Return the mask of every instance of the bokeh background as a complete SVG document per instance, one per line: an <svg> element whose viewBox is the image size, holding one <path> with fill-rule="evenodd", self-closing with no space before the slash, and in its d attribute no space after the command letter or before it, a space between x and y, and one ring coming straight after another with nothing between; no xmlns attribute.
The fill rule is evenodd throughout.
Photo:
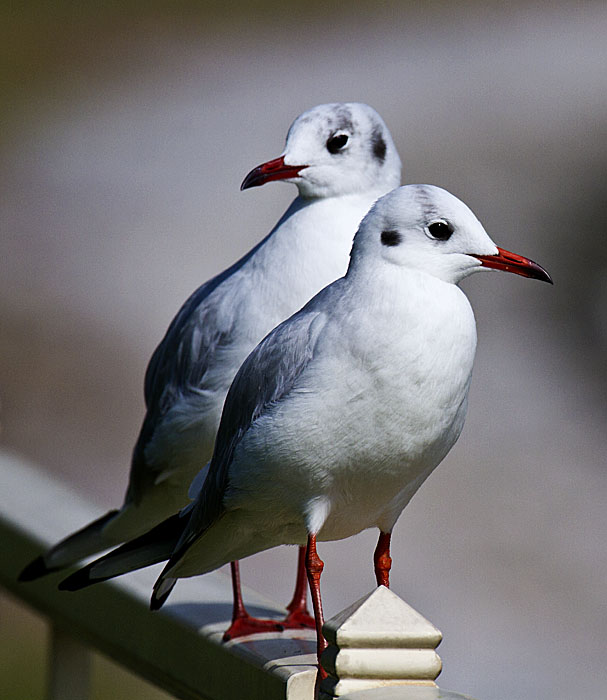
<svg viewBox="0 0 607 700"><path fill-rule="evenodd" d="M411 2L146 2L1 4L0 51L4 100L0 103L0 374L2 445L39 463L104 508L119 504L126 485L130 454L143 413L142 383L146 362L180 304L195 287L242 255L268 231L295 194L294 187L278 183L240 193L239 182L252 167L281 153L288 125L301 111L325 101L366 101L380 112L392 131L404 164L404 182L439 183L471 205L498 244L539 261L554 275L555 287L507 275L478 275L464 284L478 316L479 346L467 425L455 449L421 489L398 523L393 540L393 589L443 630L441 686L485 700L600 698L607 694L605 581L607 572L606 366L607 334L607 8L600 2L559 3ZM45 623L4 596L1 600L0 696L35 700L43 695ZM322 547L326 612L331 616L374 587L371 562L375 532ZM283 548L249 559L244 565L245 582L280 601L289 599L296 552ZM166 697L99 662L95 698Z"/></svg>

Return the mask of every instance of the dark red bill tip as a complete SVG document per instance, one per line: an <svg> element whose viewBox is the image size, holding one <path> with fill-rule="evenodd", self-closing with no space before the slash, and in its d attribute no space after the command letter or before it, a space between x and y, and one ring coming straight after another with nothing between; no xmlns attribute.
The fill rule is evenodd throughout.
<svg viewBox="0 0 607 700"><path fill-rule="evenodd" d="M258 166L249 172L243 181L240 189L243 190L253 187L260 186L270 181L289 179L297 176L301 170L307 167L306 165L293 166L284 164L284 155L280 157L269 161Z"/></svg>
<svg viewBox="0 0 607 700"><path fill-rule="evenodd" d="M526 277L540 280L553 284L553 282L548 272L538 264L527 258L505 250L498 247L498 255L474 255L485 267L506 271Z"/></svg>

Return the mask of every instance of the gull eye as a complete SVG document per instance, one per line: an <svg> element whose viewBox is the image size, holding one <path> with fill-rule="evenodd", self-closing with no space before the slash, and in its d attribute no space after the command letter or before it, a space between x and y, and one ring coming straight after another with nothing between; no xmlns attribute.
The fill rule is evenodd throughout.
<svg viewBox="0 0 607 700"><path fill-rule="evenodd" d="M341 133L332 135L327 141L326 144L327 149L331 154L335 154L342 150L346 145L349 138L347 134Z"/></svg>
<svg viewBox="0 0 607 700"><path fill-rule="evenodd" d="M443 221L437 221L432 223L427 226L427 230L431 237L437 240L445 241L449 239L454 232L454 228L450 223Z"/></svg>

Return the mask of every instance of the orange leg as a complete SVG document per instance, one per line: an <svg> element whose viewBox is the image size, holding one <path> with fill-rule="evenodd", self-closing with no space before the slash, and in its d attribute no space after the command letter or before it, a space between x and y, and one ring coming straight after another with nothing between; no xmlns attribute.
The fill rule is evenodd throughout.
<svg viewBox="0 0 607 700"><path fill-rule="evenodd" d="M383 585L389 588L389 574L392 562L390 555L390 545L391 533L385 533L380 531L378 542L374 554L374 567L377 585Z"/></svg>
<svg viewBox="0 0 607 700"><path fill-rule="evenodd" d="M233 599L234 600L233 607L232 621L230 626L223 636L223 642L239 637L252 634L264 632L280 632L284 630L284 625L278 621L260 619L252 617L246 609L242 597L239 566L237 561L230 563L232 577Z"/></svg>
<svg viewBox="0 0 607 700"><path fill-rule="evenodd" d="M320 664L320 658L322 653L327 646L327 643L322 633L322 628L324 620L320 590L320 578L324 565L317 553L316 548L316 535L311 533L308 537L308 543L306 553L306 571L312 599L317 637L317 646L318 674L321 679L326 677L326 673Z"/></svg>

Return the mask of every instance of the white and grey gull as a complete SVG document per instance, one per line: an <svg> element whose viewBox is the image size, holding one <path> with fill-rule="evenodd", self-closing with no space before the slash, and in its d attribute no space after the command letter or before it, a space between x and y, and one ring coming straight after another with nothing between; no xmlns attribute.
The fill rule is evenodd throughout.
<svg viewBox="0 0 607 700"><path fill-rule="evenodd" d="M158 560L153 548L159 544L168 561L153 589L152 609L161 607L178 579L211 572L226 563L281 544L306 545L306 566L317 630L319 656L324 647L320 576L324 566L317 552L317 541L344 539L368 528L378 528L380 535L374 558L377 585L389 585L390 537L397 519L416 491L452 448L463 427L477 341L475 320L469 301L457 284L474 272L492 268L551 282L548 272L530 260L496 247L472 211L451 193L431 185L407 185L378 199L356 233L347 274L321 291L298 312L275 328L249 355L237 373L227 395L207 478L201 483L194 502L169 522L180 538L171 552L152 533L72 575L60 586L72 591L134 567Z"/></svg>
<svg viewBox="0 0 607 700"><path fill-rule="evenodd" d="M252 170L241 185L244 189L280 179L295 184L300 192L268 236L231 267L198 288L182 306L150 360L145 377L146 414L133 452L129 484L123 505L54 546L23 570L21 580L29 580L76 563L81 559L143 534L188 503L189 483L211 457L225 395L234 376L246 356L273 327L299 309L322 288L345 273L355 230L375 199L400 184L401 163L389 130L375 110L358 102L319 105L299 116L289 129L283 155ZM286 625L307 621L305 575L301 553L298 583ZM234 624L228 637L253 630L239 595L238 570L234 564L235 592Z"/></svg>

